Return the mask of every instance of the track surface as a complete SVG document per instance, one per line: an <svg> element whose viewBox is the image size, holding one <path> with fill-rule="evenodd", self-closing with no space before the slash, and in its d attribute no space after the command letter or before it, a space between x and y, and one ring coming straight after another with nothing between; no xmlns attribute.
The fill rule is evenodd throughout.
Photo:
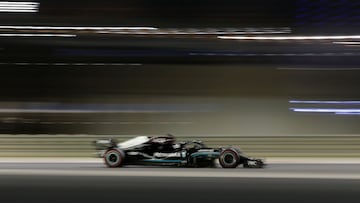
<svg viewBox="0 0 360 203"><path fill-rule="evenodd" d="M11 163L1 162L0 167L0 186L1 202L106 202L111 201L134 202L246 202L342 202L357 201L360 190L360 179L357 174L360 169L360 164L272 164L264 169L246 169L240 168L227 170L219 168L176 168L138 167L132 166L114 169L105 168L101 163Z"/></svg>
<svg viewBox="0 0 360 203"><path fill-rule="evenodd" d="M272 179L289 178L316 179L355 179L360 180L360 164L354 163L353 164L315 163L305 163L301 164L297 163L289 164L269 164L263 169L251 169L239 167L235 169L224 169L220 167L212 168L189 168L167 167L143 166L125 166L121 168L106 168L102 162L99 160L95 162L85 162L81 163L69 162L65 162L59 163L50 161L42 162L28 162L24 163L18 162L0 162L0 175L20 175L25 176L29 175L56 176L84 176L117 177L165 177L184 177L207 178L274 178Z"/></svg>

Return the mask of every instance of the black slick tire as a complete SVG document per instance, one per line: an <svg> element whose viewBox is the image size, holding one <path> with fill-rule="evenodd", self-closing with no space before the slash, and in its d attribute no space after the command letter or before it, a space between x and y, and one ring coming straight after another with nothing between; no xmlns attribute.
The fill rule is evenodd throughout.
<svg viewBox="0 0 360 203"><path fill-rule="evenodd" d="M117 149L110 149L106 151L104 155L104 161L107 167L112 168L118 167L122 166L122 165L124 158L123 153Z"/></svg>
<svg viewBox="0 0 360 203"><path fill-rule="evenodd" d="M230 148L228 149L224 149L226 150L222 151L219 157L219 161L220 165L224 168L235 168L239 165L240 159L240 158L236 150Z"/></svg>

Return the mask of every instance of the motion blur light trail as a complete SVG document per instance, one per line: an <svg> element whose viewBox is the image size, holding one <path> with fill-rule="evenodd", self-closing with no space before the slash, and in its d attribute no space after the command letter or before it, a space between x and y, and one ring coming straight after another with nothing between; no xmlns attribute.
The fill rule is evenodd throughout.
<svg viewBox="0 0 360 203"><path fill-rule="evenodd" d="M76 35L66 34L29 34L23 33L23 34L7 33L0 33L0 37L76 37Z"/></svg>
<svg viewBox="0 0 360 203"><path fill-rule="evenodd" d="M334 36L330 35L326 36L325 35L321 36L218 36L219 39L232 40L337 40L356 39L360 39L360 35L344 35Z"/></svg>
<svg viewBox="0 0 360 203"><path fill-rule="evenodd" d="M182 141L198 139L210 147L218 147L235 146L239 147L247 153L247 155L269 159L270 161L277 157L287 157L288 163L358 163L356 161L360 152L360 138L356 135L345 135L341 134L337 135L306 135L298 136L294 135L274 136L269 135L257 136L252 135L246 136L241 136L237 134L229 135L218 135L196 134L175 134L178 141ZM0 157L26 157L31 159L37 157L47 157L51 160L56 161L50 157L81 157L85 160L91 157L96 157L96 151L94 147L91 143L97 139L104 139L113 138L121 142L139 135L131 134L107 134L103 135L85 134L52 134L48 135L44 134L0 134ZM48 121L44 122L30 121L25 121L21 126L32 125L42 126L44 128L65 128L70 130L76 127L84 129L103 128L112 128L117 127L119 132L132 127L139 129L148 129L152 127L159 131L159 129L171 129L189 128L192 129L197 127L196 123L185 121L167 121L151 122L145 121L129 122L125 122L114 121L110 122L83 121L79 122L73 121ZM151 134L147 133L142 135L156 136L158 134ZM13 124L10 119L7 124ZM277 161L276 163L287 163L285 162ZM160 133L158 136L165 135ZM350 161L355 159L355 162Z"/></svg>
<svg viewBox="0 0 360 203"><path fill-rule="evenodd" d="M175 35L186 37L191 37L192 35L197 37L201 36L226 35L246 35L250 34L254 35L275 34L287 34L291 33L291 29L288 27L256 27L222 28L223 27L215 28L163 28L147 26L36 26L34 25L30 26L8 25L0 25L0 32L6 32L10 31L15 32L20 34L26 32L56 34L60 32L68 34L79 35L86 35L90 34L95 35L99 35L101 36L105 34L122 35L139 35L144 36L148 35L152 36Z"/></svg>
<svg viewBox="0 0 360 203"><path fill-rule="evenodd" d="M145 0L103 1L42 1L39 14L18 14L0 13L4 23L0 26L1 53L0 58L1 71L0 78L1 101L0 112L0 132L8 143L1 146L5 155L17 154L15 146L23 150L22 154L57 154L91 156L89 141L96 136L113 135L121 139L137 135L159 135L171 132L183 138L202 137L212 145L222 144L227 145L235 143L251 152L273 156L357 156L360 152L356 144L360 130L358 114L360 107L345 102L341 104L335 102L359 100L359 50L349 46L357 45L358 28L337 26L338 19L353 20L346 25L356 25L356 18L335 15L336 21L326 21L327 29L318 32L312 27L301 27L296 22L306 22L311 24L313 5L310 1L267 1L263 0L208 2L185 0L177 2L158 0L150 2ZM326 14L340 13L341 9L357 11L356 3L339 1L333 8L326 7ZM287 102L292 98L306 99L315 97L314 102ZM315 1L314 7L321 7L322 1ZM36 146L37 139L47 140ZM53 141L64 141L66 146ZM300 16L308 14L309 18L304 19ZM329 103L314 103L323 100ZM56 135L65 135L58 140Z"/></svg>
<svg viewBox="0 0 360 203"><path fill-rule="evenodd" d="M73 104L51 103L41 103L32 102L28 103L24 103L2 104L4 105L15 106L12 108L0 108L0 113L156 113L197 112L212 112L217 111L221 109L220 105L212 104L206 103L208 104L172 104L161 103L149 104L137 104L133 103L127 104Z"/></svg>
<svg viewBox="0 0 360 203"><path fill-rule="evenodd" d="M57 30L55 31L62 30L70 30L79 31L88 30L97 31L116 30L125 30L123 31L130 30L157 30L158 28L154 27L150 27L130 26L115 26L117 27L110 26L106 27L98 26L27 26L9 25L5 25L7 26L2 25L1 27L0 25L0 30L4 29L6 30L8 29L21 31L22 30L37 30L41 31L52 30Z"/></svg>
<svg viewBox="0 0 360 203"><path fill-rule="evenodd" d="M45 0L14 3L14 1L0 4L0 203L45 202L97 202L112 201L157 203L167 201L174 203L194 202L217 203L221 202L332 203L358 201L360 192L360 115L360 47L360 1L346 0L194 0L104 0ZM210 147L238 146L250 156L264 158L268 168L256 170L238 168L231 170L212 168L187 168L127 167L115 169L105 168L101 159L91 162L96 155L94 140L113 138L120 142L139 136L160 136L172 133L179 142L197 139ZM40 161L39 156L49 161Z"/></svg>
<svg viewBox="0 0 360 203"><path fill-rule="evenodd" d="M289 108L292 110L296 112L303 112L312 113L310 112L317 113L360 113L360 109L338 109L332 108L334 109L318 108Z"/></svg>
<svg viewBox="0 0 360 203"><path fill-rule="evenodd" d="M0 1L0 12L5 12L24 13L31 13L38 12L40 4L41 3L35 2L23 2L5 1Z"/></svg>
<svg viewBox="0 0 360 203"><path fill-rule="evenodd" d="M322 101L318 100L320 101L312 100L290 100L289 103L298 104L337 104L350 105L348 104L360 105L360 101L334 101L336 100L332 101L325 101L327 100Z"/></svg>
<svg viewBox="0 0 360 203"><path fill-rule="evenodd" d="M324 101L316 100L289 100L289 104L293 104L302 105L302 107L290 108L289 109L294 112L307 113L330 113L336 115L356 115L360 113L360 108L355 108L360 105L360 101L342 100L344 101L336 100L322 100Z"/></svg>

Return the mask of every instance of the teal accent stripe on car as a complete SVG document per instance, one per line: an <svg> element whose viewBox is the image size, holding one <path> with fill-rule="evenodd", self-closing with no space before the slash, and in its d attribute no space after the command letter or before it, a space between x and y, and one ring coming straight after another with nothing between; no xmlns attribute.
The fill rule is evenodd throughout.
<svg viewBox="0 0 360 203"><path fill-rule="evenodd" d="M180 163L184 160L169 160L155 159L144 159L146 160L141 160L145 162L160 163Z"/></svg>
<svg viewBox="0 0 360 203"><path fill-rule="evenodd" d="M191 157L205 156L212 157L218 157L220 154L220 152L198 152L191 154Z"/></svg>

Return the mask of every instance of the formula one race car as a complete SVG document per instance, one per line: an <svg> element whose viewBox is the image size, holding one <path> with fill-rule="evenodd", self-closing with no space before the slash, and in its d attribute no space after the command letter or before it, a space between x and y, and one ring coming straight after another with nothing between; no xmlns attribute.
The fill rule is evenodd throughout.
<svg viewBox="0 0 360 203"><path fill-rule="evenodd" d="M261 168L264 166L264 162L260 159L251 158L243 154L239 149L234 147L220 148L207 148L202 142L197 140L182 142L175 142L175 137L169 134L169 135L157 137L139 136L131 139L124 142L118 143L113 139L97 140L93 143L98 151L99 156L103 158L105 163L109 167L120 167L124 165L159 165L172 166L195 167L211 167L215 166L215 160L218 160L220 164L223 168L235 168L241 164L247 168Z"/></svg>

